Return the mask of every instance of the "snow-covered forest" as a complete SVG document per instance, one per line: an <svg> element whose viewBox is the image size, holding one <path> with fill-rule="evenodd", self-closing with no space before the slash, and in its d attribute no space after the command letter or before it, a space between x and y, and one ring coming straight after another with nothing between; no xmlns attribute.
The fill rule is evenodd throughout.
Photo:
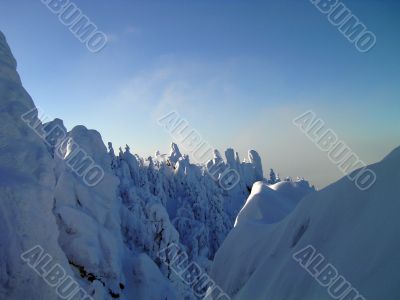
<svg viewBox="0 0 400 300"><path fill-rule="evenodd" d="M208 274L215 255L233 226L237 215L244 204L255 182L263 181L269 184L279 184L280 178L271 170L269 179L264 178L260 157L256 151L249 151L249 157L242 161L233 149L226 149L224 159L216 149L213 159L203 165L191 163L189 156L181 154L177 144L172 144L170 153L144 158L135 155L128 145L117 153L110 142L107 147L97 131L77 125L68 132L60 118L43 124L32 100L23 88L16 70L16 62L2 34L0 40L1 147L1 226L0 261L1 277L0 294L10 299L21 299L28 296L32 299L56 299L57 295L50 286L26 266L20 255L38 244L52 259L53 265L57 263L94 299L120 298L125 299L196 299L190 287L182 283L160 259L159 251L174 243ZM85 167L83 155L91 158L103 172L101 181L92 187L82 177ZM240 174L240 180L233 188L223 189L215 178L219 179L228 167ZM301 193L313 192L313 188L303 179L296 180L286 179L286 183L301 186ZM36 262L47 271L51 264L41 255Z"/></svg>
<svg viewBox="0 0 400 300"><path fill-rule="evenodd" d="M51 120L43 119L30 95L24 88L17 70L17 63L4 35L0 31L0 299L91 300L128 299L151 300L193 300L197 299L220 300L329 300L398 300L400 296L400 241L399 210L400 148L395 149L381 161L367 167L375 180L368 190L361 189L350 179L358 170L318 191L312 183L297 174L283 178L270 166L265 169L261 155L255 150L249 150L246 157L242 157L231 147L222 152L214 148L212 159L200 164L173 142L168 153L155 152L152 156L142 157L134 144L114 148L112 142L104 140L99 132L81 125L66 129L61 117ZM238 181L220 185L228 170L237 174ZM261 129L256 138L263 137Z"/></svg>

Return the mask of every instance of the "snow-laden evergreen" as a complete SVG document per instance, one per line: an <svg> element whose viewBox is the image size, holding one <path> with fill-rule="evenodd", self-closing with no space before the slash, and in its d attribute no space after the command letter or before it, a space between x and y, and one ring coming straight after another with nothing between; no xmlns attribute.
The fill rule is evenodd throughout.
<svg viewBox="0 0 400 300"><path fill-rule="evenodd" d="M234 151L228 148L226 162L216 150L215 158L205 166L192 164L187 155L182 155L177 145L173 143L169 154L161 154L157 152L155 157L149 157L145 159L131 153L129 145L117 155L109 142L109 153L112 160L112 167L116 175L120 179L119 194L126 209L135 216L135 225L131 219L128 232L133 235L132 241L133 245L149 254L155 261L157 252L162 248L173 242L180 242L184 250L189 254L190 258L200 263L206 268L233 225L236 214L233 205L240 207L247 196L249 187L257 180L263 179L260 159L256 151L250 151L250 163L238 163L234 158L234 168L245 176L233 190L229 191L224 190L214 178L219 178L226 169ZM217 163L224 166L216 172L212 166Z"/></svg>

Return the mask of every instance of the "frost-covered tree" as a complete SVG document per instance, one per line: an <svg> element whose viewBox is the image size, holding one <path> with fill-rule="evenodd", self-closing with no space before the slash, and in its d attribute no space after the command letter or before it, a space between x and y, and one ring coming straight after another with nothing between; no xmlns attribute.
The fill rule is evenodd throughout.
<svg viewBox="0 0 400 300"><path fill-rule="evenodd" d="M270 172L270 177L268 181L269 184L273 184L277 183L277 177L273 169L271 167Z"/></svg>
<svg viewBox="0 0 400 300"><path fill-rule="evenodd" d="M124 206L122 213L122 224L124 240L131 249L148 254L168 278L172 278L170 268L162 264L157 255L158 251L173 243L178 243L183 250L187 253L191 261L196 261L207 271L215 254L232 228L237 214L242 207L255 181L263 180L263 176L260 156L254 151L249 151L248 159L241 163L238 153L229 148L225 153L225 161L218 151L214 150L214 158L205 165L192 164L188 155L182 155L177 145L173 143L169 154L161 154L158 150L154 157L149 157L145 159L131 153L130 146L126 146L124 152L121 148L117 157L109 143L109 153L112 163L112 169L120 181L119 196ZM234 187L227 189L220 181L228 170L239 176L239 180ZM271 168L270 177L270 183L277 183L279 179Z"/></svg>

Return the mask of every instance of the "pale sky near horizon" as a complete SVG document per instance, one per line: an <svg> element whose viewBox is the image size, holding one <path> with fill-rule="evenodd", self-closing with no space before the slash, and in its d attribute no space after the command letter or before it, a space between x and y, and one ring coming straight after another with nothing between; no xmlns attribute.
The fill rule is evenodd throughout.
<svg viewBox="0 0 400 300"><path fill-rule="evenodd" d="M248 149L256 149L262 158L265 176L272 166L282 176L303 176L320 188L343 176L335 165L299 130L292 123L293 118L308 110L312 110L349 145L364 162L372 163L381 159L400 143L400 55L400 2L395 0L342 1L377 37L377 45L367 53L360 53L308 0L242 1L223 0L137 1L73 1L110 39L102 52L94 54L88 51L40 0L0 0L0 29L5 35L18 62L18 69L25 87L39 107L49 115L63 119L67 128L82 124L101 133L105 143L112 141L116 147L129 144L133 152L146 156L154 154L157 149L167 153L172 137L157 124L157 117L175 110L195 128L209 144L222 151L231 146L244 158Z"/></svg>

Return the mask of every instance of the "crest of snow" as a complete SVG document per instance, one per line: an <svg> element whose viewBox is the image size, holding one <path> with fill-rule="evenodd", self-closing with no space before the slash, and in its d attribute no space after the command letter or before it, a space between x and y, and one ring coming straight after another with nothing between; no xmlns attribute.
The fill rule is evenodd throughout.
<svg viewBox="0 0 400 300"><path fill-rule="evenodd" d="M235 299L256 299L314 300L331 299L326 290L321 288L304 269L299 266L292 258L293 254L308 245L312 245L329 260L352 285L367 299L397 300L400 293L398 282L400 266L399 254L400 248L400 227L398 215L400 208L399 196L400 166L400 147L379 163L369 166L377 175L377 182L366 192L360 190L350 181L346 177L322 190L308 195L300 202L292 213L278 223L271 223L268 209L276 210L277 203L282 199L278 197L273 198L274 194L262 184L257 183L255 193L241 213L238 224L230 233L216 255L212 270L212 276L221 287ZM274 188L287 194L286 187L278 186ZM263 220L268 222L248 222L248 220ZM266 201L265 206L261 205L260 201ZM279 206L278 213L283 210Z"/></svg>

